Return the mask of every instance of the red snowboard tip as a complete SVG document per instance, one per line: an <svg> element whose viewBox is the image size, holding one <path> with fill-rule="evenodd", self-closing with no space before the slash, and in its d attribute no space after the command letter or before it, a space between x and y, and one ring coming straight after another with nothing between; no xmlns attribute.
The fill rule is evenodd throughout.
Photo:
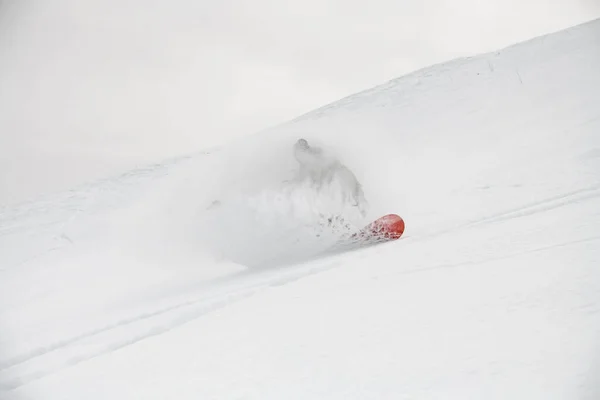
<svg viewBox="0 0 600 400"><path fill-rule="evenodd" d="M365 230L375 236L383 237L387 239L394 240L399 239L402 235L405 229L405 223L403 219L399 216L395 214L388 214L376 220L367 226Z"/></svg>

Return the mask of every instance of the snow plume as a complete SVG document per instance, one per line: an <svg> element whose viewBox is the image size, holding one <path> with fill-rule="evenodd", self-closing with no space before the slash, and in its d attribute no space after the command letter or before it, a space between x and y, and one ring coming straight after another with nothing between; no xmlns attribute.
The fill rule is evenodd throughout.
<svg viewBox="0 0 600 400"><path fill-rule="evenodd" d="M340 239L356 231L364 225L368 205L360 183L350 169L335 157L316 147L310 147L304 139L300 139L292 148L288 148L284 165L277 165L278 159L273 159L264 167L284 171L288 161L294 156L297 162L286 177L276 174L271 181L252 188L234 190L222 197L213 201L202 215L202 238L212 251L229 260L251 267L266 267L304 260L325 251ZM250 168L247 174L263 174Z"/></svg>

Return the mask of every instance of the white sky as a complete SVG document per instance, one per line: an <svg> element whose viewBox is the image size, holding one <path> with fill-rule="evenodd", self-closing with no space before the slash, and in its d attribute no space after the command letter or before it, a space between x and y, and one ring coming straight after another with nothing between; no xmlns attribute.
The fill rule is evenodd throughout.
<svg viewBox="0 0 600 400"><path fill-rule="evenodd" d="M287 120L332 101L434 63L488 51L600 17L600 2L593 0L311 0L202 1L198 0L0 0L0 204L19 201L36 194L57 190L163 158L212 146Z"/></svg>

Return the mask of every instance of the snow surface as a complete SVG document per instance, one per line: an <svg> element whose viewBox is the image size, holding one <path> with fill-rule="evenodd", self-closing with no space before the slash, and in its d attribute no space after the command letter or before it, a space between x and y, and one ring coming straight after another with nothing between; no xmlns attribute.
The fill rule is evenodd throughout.
<svg viewBox="0 0 600 400"><path fill-rule="evenodd" d="M600 390L600 30L600 19L490 54L436 65L342 100L282 125L220 148L158 164L63 193L0 210L0 398L5 399L508 399L598 399ZM362 184L368 204L365 218L340 195L345 185L339 178L321 184L299 178L292 146L300 136L319 146L350 169ZM327 218L341 215L352 230L389 211L401 214L408 228L400 241L343 253L330 252L343 226L328 227Z"/></svg>

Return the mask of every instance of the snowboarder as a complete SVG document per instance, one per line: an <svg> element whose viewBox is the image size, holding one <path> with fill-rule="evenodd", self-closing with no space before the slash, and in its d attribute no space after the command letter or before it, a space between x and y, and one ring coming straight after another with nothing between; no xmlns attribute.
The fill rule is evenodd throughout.
<svg viewBox="0 0 600 400"><path fill-rule="evenodd" d="M309 176L315 181L321 181L324 177L331 169L335 161L329 157L326 157L322 149L309 145L305 139L301 138L294 144L294 156L300 165L302 178Z"/></svg>
<svg viewBox="0 0 600 400"><path fill-rule="evenodd" d="M309 179L318 188L331 184L336 179L341 186L344 198L349 198L351 205L357 207L363 216L366 214L366 201L361 185L354 174L338 160L333 157L329 156L320 148L309 145L306 139L299 138L294 145L294 155L300 166L300 180Z"/></svg>

